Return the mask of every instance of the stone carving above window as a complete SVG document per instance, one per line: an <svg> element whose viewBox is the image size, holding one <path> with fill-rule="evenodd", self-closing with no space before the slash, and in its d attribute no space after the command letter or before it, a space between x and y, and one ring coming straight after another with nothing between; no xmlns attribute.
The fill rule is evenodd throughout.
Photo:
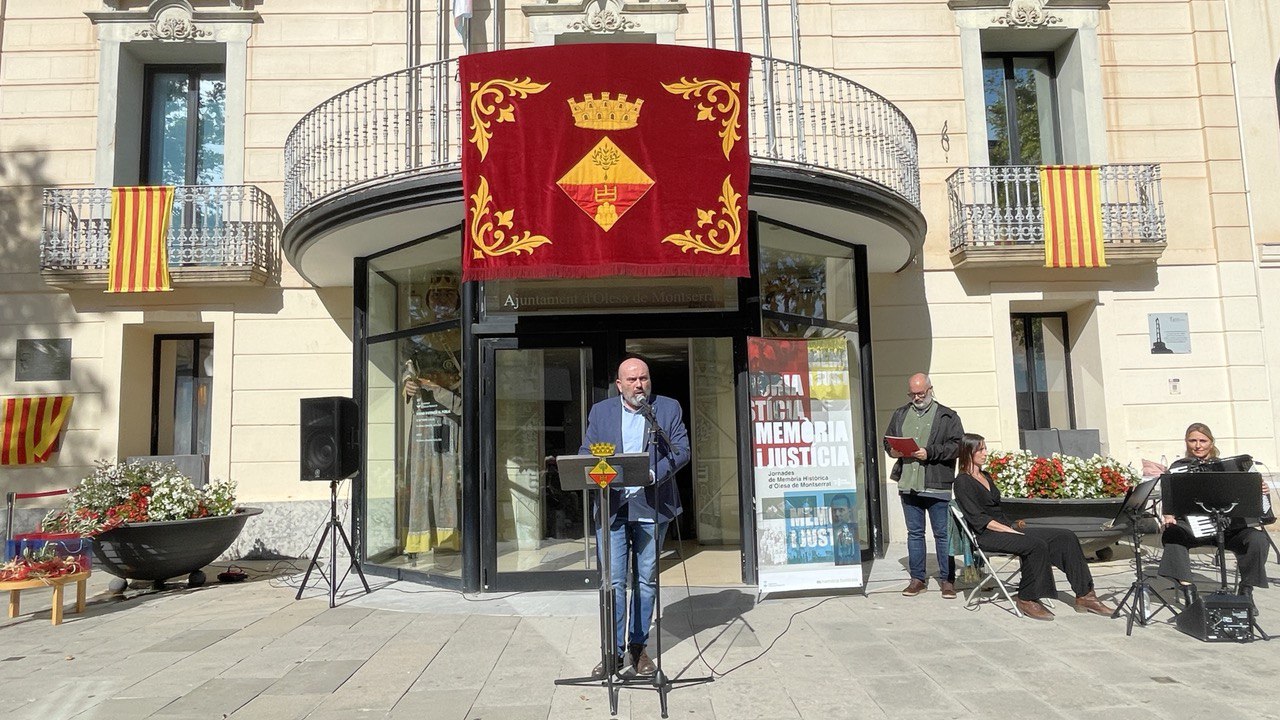
<svg viewBox="0 0 1280 720"><path fill-rule="evenodd" d="M688 11L684 2L671 0L570 0L566 2L558 0L537 0L521 4L521 10L529 19L529 29L535 45L553 44L557 36L564 34L623 35L652 35L660 42L674 43L677 16Z"/></svg>
<svg viewBox="0 0 1280 720"><path fill-rule="evenodd" d="M991 22L998 25L1005 25L1012 28L1038 28L1061 24L1062 17L1047 12L1042 0L1010 0L1009 6L1004 14L996 16Z"/></svg>
<svg viewBox="0 0 1280 720"><path fill-rule="evenodd" d="M124 42L141 40L167 42L223 42L246 34L252 24L261 22L260 14L250 9L254 0L194 0L153 0L148 3L125 0L104 0L105 10L89 11L84 14L95 24L110 27L111 40Z"/></svg>
<svg viewBox="0 0 1280 720"><path fill-rule="evenodd" d="M609 33L635 31L640 30L640 24L623 16L622 3L617 0L606 0L601 3L588 1L583 19L572 22L568 25L569 29L581 32L598 33Z"/></svg>
<svg viewBox="0 0 1280 720"><path fill-rule="evenodd" d="M241 10L251 10L255 0L217 0L216 4L224 8L237 8ZM140 4L136 2L131 3L129 0L103 0L103 4L108 8L112 10L127 10L130 5ZM154 0L151 4L153 6L157 4Z"/></svg>
<svg viewBox="0 0 1280 720"><path fill-rule="evenodd" d="M999 11L992 24L1013 27L1042 27L1060 24L1064 19L1052 20L1056 15L1053 11L1067 12L1085 10L1104 10L1108 8L1109 0L948 0L947 6L954 11ZM1039 18L1045 19L1042 23Z"/></svg>
<svg viewBox="0 0 1280 720"><path fill-rule="evenodd" d="M137 30L135 36L142 39L149 39L167 41L189 41L207 39L212 38L212 33L199 27L192 20L190 10L179 5L170 5L162 9L157 15L155 21L147 27Z"/></svg>

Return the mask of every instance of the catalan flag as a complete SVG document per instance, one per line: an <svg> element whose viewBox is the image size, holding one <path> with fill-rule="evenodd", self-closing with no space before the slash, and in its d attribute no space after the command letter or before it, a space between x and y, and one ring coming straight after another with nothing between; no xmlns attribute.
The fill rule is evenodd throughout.
<svg viewBox="0 0 1280 720"><path fill-rule="evenodd" d="M116 187L111 190L112 203L107 293L170 291L170 284L166 244L175 188L171 186L152 187Z"/></svg>
<svg viewBox="0 0 1280 720"><path fill-rule="evenodd" d="M1042 166L1040 170L1040 196L1043 212L1046 267L1106 267L1102 221L1099 169L1095 166Z"/></svg>
<svg viewBox="0 0 1280 720"><path fill-rule="evenodd" d="M0 428L0 466L33 464L46 462L56 449L61 429L69 413L73 400L71 395L38 397L6 398L3 402L3 424Z"/></svg>

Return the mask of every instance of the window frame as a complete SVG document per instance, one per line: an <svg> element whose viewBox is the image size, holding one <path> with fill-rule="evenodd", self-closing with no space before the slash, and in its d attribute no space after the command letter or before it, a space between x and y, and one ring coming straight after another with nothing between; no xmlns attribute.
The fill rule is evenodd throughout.
<svg viewBox="0 0 1280 720"><path fill-rule="evenodd" d="M161 372L162 346L165 341L191 341L193 345L193 357L198 358L193 363L191 378L196 379L201 378L198 361L199 353L205 342L213 352L215 336L213 332L158 334L153 336L152 360L150 454L159 455L159 428L161 393ZM191 430L191 447L198 447L200 425L194 421ZM209 391L211 395L209 402L212 410L212 383ZM169 379L176 380L176 374ZM174 409L176 416L176 397Z"/></svg>
<svg viewBox="0 0 1280 720"><path fill-rule="evenodd" d="M1011 155L1009 165L1013 166L1022 165L1020 134L1018 127L1016 103L1009 100L1016 96L1016 79L1014 63L1019 59L1036 59L1046 61L1049 69L1050 87L1049 99L1055 154L1053 160L1046 160L1042 154L1041 165L1060 164L1064 156L1058 86L1059 69L1056 55L1053 51L1035 52L1016 52L982 51L981 56L983 73L985 74L985 64L988 59L1001 60L1004 76L1003 80L1005 101L1005 120L1009 135L1008 140ZM987 105L984 92L983 102L984 114L984 137L989 131L989 125L985 122ZM987 151L987 165L998 165ZM1015 148L1017 152L1017 162L1012 162Z"/></svg>
<svg viewBox="0 0 1280 720"><path fill-rule="evenodd" d="M1029 370L1030 376L1025 378L1034 399L1035 393L1035 346L1029 324L1034 319L1054 318L1062 321L1064 371L1067 385L1066 389L1069 429L1076 429L1077 423L1071 355L1071 348L1068 312L1010 312L1010 330L1012 335L1014 322L1025 322L1022 348L1014 346L1015 357L1020 352L1025 359L1025 365ZM1020 413L1016 413L1018 417L1018 428L1020 432L1047 429L1051 427L1038 427L1022 428ZM1014 372L1015 412L1016 406L1018 371L1015 362ZM1036 409L1033 403L1033 416Z"/></svg>
<svg viewBox="0 0 1280 720"><path fill-rule="evenodd" d="M140 184L156 184L159 180L149 176L150 159L152 154L151 124L154 96L153 90L156 76L163 73L186 73L188 77L187 104L188 118L185 141L185 158L183 185L197 186L197 163L199 140L200 77L205 73L221 73L225 87L227 70L226 64L209 63L191 64L173 64L149 63L144 66L142 93L143 97L138 177ZM226 182L226 140L224 127L224 152L222 174ZM191 110L195 108L195 122L191 121ZM226 110L225 104L223 110L225 116Z"/></svg>

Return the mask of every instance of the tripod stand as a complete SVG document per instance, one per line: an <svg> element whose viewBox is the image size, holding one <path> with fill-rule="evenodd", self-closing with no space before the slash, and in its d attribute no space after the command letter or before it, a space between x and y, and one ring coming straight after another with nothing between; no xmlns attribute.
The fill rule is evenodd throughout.
<svg viewBox="0 0 1280 720"><path fill-rule="evenodd" d="M314 569L329 585L329 608L335 608L337 590L351 570L355 570L359 577L366 593L372 592L356 560L352 545L339 519L337 501L338 480L330 480L331 495L330 508L330 517L320 537L295 599L300 600ZM350 559L350 565L340 580L336 578L337 543L340 537ZM325 544L326 538L330 541L329 574L326 573L317 560Z"/></svg>
<svg viewBox="0 0 1280 720"><path fill-rule="evenodd" d="M1126 508L1125 513L1128 516L1131 528L1131 540L1134 553L1136 578L1125 595L1117 606L1111 617L1116 618L1122 613L1127 614L1126 636L1131 636L1134 622L1145 627L1160 610L1166 609L1173 612L1172 607L1148 582L1144 570L1142 557L1140 520L1156 517L1144 507ZM1159 601L1155 607L1149 606L1152 597Z"/></svg>
<svg viewBox="0 0 1280 720"><path fill-rule="evenodd" d="M616 652L619 642L616 629L614 592L611 581L611 545L609 492L606 488L599 488L597 521L601 529L600 598L601 666L604 677L579 677L556 679L555 685L602 686L607 689L611 717L616 714L620 688L652 689L658 691L662 718L669 718L667 694L674 686L712 682L713 677L687 678L669 678L662 669L662 610L660 574L655 577L654 618L654 658L656 669L652 676L641 676L634 674L634 668L619 667ZM562 456L558 462L562 468L568 466L570 456ZM638 582L633 573L632 582L633 592L638 592ZM654 542L659 543L662 539L655 536Z"/></svg>
<svg viewBox="0 0 1280 720"><path fill-rule="evenodd" d="M651 455L657 442L651 442L649 451L616 455L574 455L558 456L557 463L562 490L587 490L596 494L597 526L600 530L600 578L599 582L600 608L601 666L603 677L593 676L556 679L555 685L600 686L607 688L611 716L617 714L619 689L626 687L656 690L659 694L662 718L668 717L667 693L676 685L710 682L711 678L670 679L662 670L662 617L660 576L655 577L654 615L655 619L655 671L652 676L640 676L619 667L617 651L621 638L617 638L614 591L612 581L612 548L610 488L643 487L653 484L650 473ZM639 592L638 579L632 571L632 592ZM662 539L655 532L654 543L659 546Z"/></svg>

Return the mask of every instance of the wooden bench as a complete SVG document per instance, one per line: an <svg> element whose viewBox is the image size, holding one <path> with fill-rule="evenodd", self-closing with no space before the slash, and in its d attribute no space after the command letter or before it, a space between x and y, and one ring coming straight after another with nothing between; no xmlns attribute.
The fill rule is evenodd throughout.
<svg viewBox="0 0 1280 720"><path fill-rule="evenodd" d="M21 581L0 582L0 591L9 591L8 618L14 618L20 613L20 595L22 590L36 588L52 588L53 595L52 599L51 620L53 626L61 624L63 617L64 587L71 583L76 583L76 603L74 612L79 613L84 611L86 596L86 581L92 571L86 571L53 578L35 579Z"/></svg>

